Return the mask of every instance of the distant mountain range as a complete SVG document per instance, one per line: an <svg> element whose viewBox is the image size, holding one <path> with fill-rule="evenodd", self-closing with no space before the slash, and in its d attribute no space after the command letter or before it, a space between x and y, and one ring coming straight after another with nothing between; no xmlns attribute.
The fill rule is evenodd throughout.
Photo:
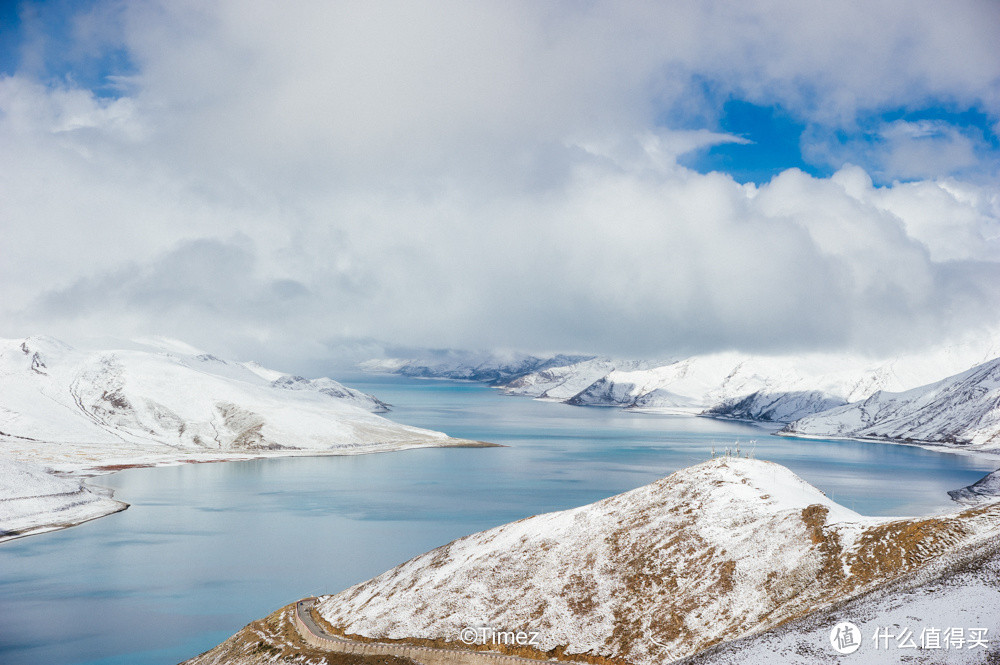
<svg viewBox="0 0 1000 665"><path fill-rule="evenodd" d="M991 362L1000 356L1000 339L990 335L962 343L880 360L849 354L820 354L756 355L733 352L720 352L658 362L591 357L568 362L565 356L542 358L530 356L502 362L485 354L440 354L433 363L421 359L369 361L363 368L415 376L485 380L508 394L585 406L603 406L652 411L694 414L786 425L781 433L792 435L837 436L964 446L985 450L1000 449L1000 417L996 413L997 386Z"/></svg>
<svg viewBox="0 0 1000 665"><path fill-rule="evenodd" d="M373 359L361 363L360 367L365 371L377 373L389 373L418 378L440 378L484 382L498 385L526 375L553 367L569 365L590 359L592 356L557 355L549 358L542 358L526 354L464 351L460 350L427 350L412 358Z"/></svg>

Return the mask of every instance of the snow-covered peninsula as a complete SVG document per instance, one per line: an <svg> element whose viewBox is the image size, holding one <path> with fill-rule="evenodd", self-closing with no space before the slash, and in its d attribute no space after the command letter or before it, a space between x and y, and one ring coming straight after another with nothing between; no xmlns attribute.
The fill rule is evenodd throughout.
<svg viewBox="0 0 1000 665"><path fill-rule="evenodd" d="M718 644L751 636L867 593L871 593L962 550L987 545L1000 534L1000 503L930 518L870 518L839 505L780 465L751 459L723 457L689 467L653 484L579 508L535 516L456 540L335 595L321 597L317 603L318 617L329 633L364 642L418 644L463 650L462 630L521 631L537 636L529 648L485 647L533 658L654 665L694 655ZM191 662L247 664L265 647L295 655L295 631L268 635L257 625ZM829 658L828 634L799 648ZM1000 589L985 589L996 606Z"/></svg>
<svg viewBox="0 0 1000 665"><path fill-rule="evenodd" d="M190 461L219 461L283 455L357 454L429 446L485 445L432 431L398 424L373 413L388 410L388 404L327 378L309 380L268 369L257 364L222 360L176 341L159 339L122 343L113 348L74 348L53 338L35 337L0 341L0 457L6 460L0 470L0 532L21 532L28 528L76 523L122 507L76 480L56 477L46 471L92 475L131 466L171 464Z"/></svg>
<svg viewBox="0 0 1000 665"><path fill-rule="evenodd" d="M128 504L112 499L110 491L105 491L85 485L82 479L57 476L36 465L0 457L0 542L11 539L73 525L125 509Z"/></svg>
<svg viewBox="0 0 1000 665"><path fill-rule="evenodd" d="M1000 470L988 474L971 485L948 492L949 496L958 503L972 505L1000 501Z"/></svg>

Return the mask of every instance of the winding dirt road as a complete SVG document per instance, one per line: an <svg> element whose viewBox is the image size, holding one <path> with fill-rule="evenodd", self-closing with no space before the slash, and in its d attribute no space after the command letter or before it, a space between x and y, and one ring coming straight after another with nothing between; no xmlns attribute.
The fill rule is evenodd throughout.
<svg viewBox="0 0 1000 665"><path fill-rule="evenodd" d="M304 641L313 647L334 652L369 655L392 655L408 658L424 665L539 665L539 663L558 663L562 665L587 665L572 661L558 660L540 660L489 652L373 642L359 642L330 634L315 622L310 612L316 601L314 597L301 599L296 603L294 625Z"/></svg>

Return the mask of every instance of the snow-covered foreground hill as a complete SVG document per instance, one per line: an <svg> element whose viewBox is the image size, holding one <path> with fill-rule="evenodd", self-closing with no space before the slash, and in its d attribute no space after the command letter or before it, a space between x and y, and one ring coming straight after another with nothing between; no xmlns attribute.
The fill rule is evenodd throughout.
<svg viewBox="0 0 1000 665"><path fill-rule="evenodd" d="M970 450L1000 451L1000 359L995 359L956 375L928 385L897 393L879 391L862 401L829 410L791 423L780 432L792 435L881 439L895 441L937 443Z"/></svg>
<svg viewBox="0 0 1000 665"><path fill-rule="evenodd" d="M398 424L371 412L388 409L382 401L326 378L310 380L270 370L256 364L225 361L168 339L123 344L113 349L77 349L50 338L34 337L21 340L0 340L0 455L64 472L101 473L128 466L239 459L283 455L352 454L396 450L425 446L484 445L432 431ZM73 493L72 508L83 517L88 510L112 512L121 505L90 494L77 483L24 467L5 467L0 474L0 498L4 492L23 492L25 496L50 497L31 502L4 503L0 510L0 531L23 531L20 512L48 506L48 523L63 525L83 520L68 517L63 499ZM67 487L68 481L76 490L57 491L48 486L52 483ZM32 518L41 525L45 510L37 510Z"/></svg>
<svg viewBox="0 0 1000 665"><path fill-rule="evenodd" d="M22 536L77 524L125 509L127 504L113 500L109 491L104 493L84 485L83 480L56 476L36 465L0 457L0 542Z"/></svg>
<svg viewBox="0 0 1000 665"><path fill-rule="evenodd" d="M722 644L680 661L674 665L824 665L841 662L857 665L885 665L889 663L905 663L909 665L986 665L997 662L1000 657L1000 611L1000 542L995 538L976 541L932 561L928 565L843 603L838 603L767 631ZM841 657L831 649L831 635L841 622L850 622L857 627L861 643L856 652Z"/></svg>
<svg viewBox="0 0 1000 665"><path fill-rule="evenodd" d="M782 466L762 461L728 457L714 459L678 472L655 483L581 508L536 516L459 539L335 595L322 597L316 607L332 632L369 640L400 640L462 649L463 629L473 629L479 637L498 630L538 634L532 646L519 648L520 655L563 660L605 658L607 662L641 665L667 663L724 642L761 632L871 590L970 544L986 542L1000 535L1000 503L943 516L908 519L864 517L835 503ZM828 658L834 657L826 637L806 647ZM251 653L250 646L231 643L226 653ZM239 657L216 662L244 663Z"/></svg>

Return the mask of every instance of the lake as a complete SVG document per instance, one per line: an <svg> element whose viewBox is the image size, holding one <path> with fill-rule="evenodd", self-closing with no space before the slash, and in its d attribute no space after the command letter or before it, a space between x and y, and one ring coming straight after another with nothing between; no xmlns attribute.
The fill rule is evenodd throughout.
<svg viewBox="0 0 1000 665"><path fill-rule="evenodd" d="M457 537L534 514L588 503L647 483L738 444L758 458L781 462L840 502L862 513L882 515L920 514L953 508L945 492L971 483L998 466L993 461L911 447L851 441L815 441L776 437L753 425L691 417L628 413L616 409L584 408L506 396L479 384L360 375L346 382L394 404L392 419L461 437L503 443L505 448L429 449L359 456L278 459L131 470L95 479L95 483L115 488L117 498L133 504L129 510L63 531L25 538L0 545L0 663L7 665L118 665L173 664L207 650L251 621L305 595L336 592Z"/></svg>

